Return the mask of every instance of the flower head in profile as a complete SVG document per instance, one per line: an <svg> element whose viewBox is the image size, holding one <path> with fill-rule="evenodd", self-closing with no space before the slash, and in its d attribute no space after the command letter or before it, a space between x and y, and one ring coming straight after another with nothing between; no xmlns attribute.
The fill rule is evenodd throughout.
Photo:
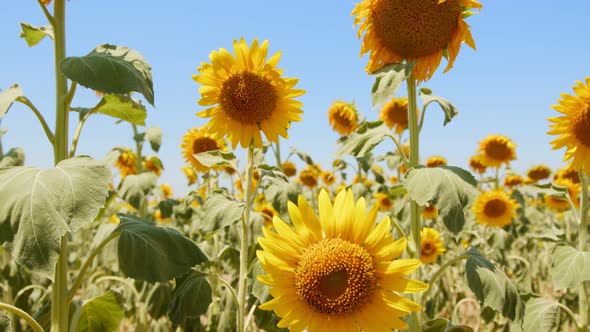
<svg viewBox="0 0 590 332"><path fill-rule="evenodd" d="M286 161L281 164L281 168L286 176L291 177L297 174L297 169L294 163L290 161Z"/></svg>
<svg viewBox="0 0 590 332"><path fill-rule="evenodd" d="M188 185L192 185L192 184L196 183L197 179L197 175L193 168L190 166L182 166L181 170L182 170L186 177L188 181Z"/></svg>
<svg viewBox="0 0 590 332"><path fill-rule="evenodd" d="M425 165L426 167L430 167L445 166L448 164L447 159L441 156L431 156L426 160Z"/></svg>
<svg viewBox="0 0 590 332"><path fill-rule="evenodd" d="M404 132L408 127L408 99L405 97L395 97L388 102L384 104L379 112L379 119L385 122L389 129L392 129L398 135ZM419 110L416 111L419 113Z"/></svg>
<svg viewBox="0 0 590 332"><path fill-rule="evenodd" d="M262 249L256 253L266 274L257 277L261 282L269 286L272 299L258 307L264 310L273 310L281 319L276 326L294 331L381 331L406 328L406 324L401 318L412 312L419 311L421 307L400 294L413 293L427 289L427 284L406 277L420 266L420 260L400 258L407 245L405 237L394 241L390 233L391 222L388 216L376 224L377 206L373 206L368 212L364 198L355 201L351 190L340 190L332 204L328 192L322 189L318 198L319 216L315 213L307 201L299 195L298 205L289 202L288 209L292 227L278 217L273 218L274 232L263 228L264 237L258 239Z"/></svg>
<svg viewBox="0 0 590 332"><path fill-rule="evenodd" d="M200 128L192 128L183 136L181 145L180 145L186 162L190 163L197 172L206 172L209 168L200 163L194 156L196 154L209 151L219 150L223 151L228 149L222 139L216 136L205 127Z"/></svg>
<svg viewBox="0 0 590 332"><path fill-rule="evenodd" d="M445 72L451 69L459 52L462 41L475 50L475 43L465 19L474 13L470 10L483 7L480 3L474 0L364 0L357 4L352 13L355 17L354 25L359 26L358 37L362 38L361 55L369 52L369 61L366 69L371 74L386 65L404 61L415 62L413 70L416 79L421 82L429 79L437 69L443 57L447 58L447 66Z"/></svg>
<svg viewBox="0 0 590 332"><path fill-rule="evenodd" d="M504 179L504 186L505 186L510 189L515 188L513 187L518 186L524 184L524 180L520 175L516 174L508 174Z"/></svg>
<svg viewBox="0 0 590 332"><path fill-rule="evenodd" d="M551 174L551 170L548 166L544 165L535 165L527 171L527 178L531 179L533 182L537 182L541 180L547 179L549 178Z"/></svg>
<svg viewBox="0 0 590 332"><path fill-rule="evenodd" d="M585 82L577 81L573 88L575 95L563 94L557 104L552 106L552 108L563 115L547 119L553 124L550 125L551 129L548 134L559 136L551 142L553 149L559 149L566 147L564 161L571 161L570 167L577 171L582 169L587 172L590 171L590 77L586 77Z"/></svg>
<svg viewBox="0 0 590 332"><path fill-rule="evenodd" d="M239 142L243 148L247 148L252 141L256 147L263 148L261 131L270 142L278 142L280 136L287 138L291 122L301 121L302 103L294 99L304 94L305 90L295 89L298 79L282 77L282 69L277 68L281 53L279 52L267 59L268 41L266 40L259 44L256 38L249 47L243 38L238 41L234 40L233 47L234 54L223 48L212 52L209 56L211 63L202 63L198 70L200 74L192 76L194 80L202 85L199 90L202 97L198 104L209 108L196 114L201 117L211 118L206 127L218 137L228 137L234 150Z"/></svg>
<svg viewBox="0 0 590 332"><path fill-rule="evenodd" d="M482 174L486 172L487 166L484 164L483 159L480 155L475 155L470 158L469 163L470 168L475 172L479 174Z"/></svg>
<svg viewBox="0 0 590 332"><path fill-rule="evenodd" d="M135 154L132 150L128 149L122 149L116 161L115 166L119 169L121 177L124 178L129 175L137 174L137 158Z"/></svg>
<svg viewBox="0 0 590 332"><path fill-rule="evenodd" d="M477 198L472 206L472 210L478 223L491 227L503 227L512 223L512 221L516 216L516 211L519 206L517 202L501 190L494 190L481 193Z"/></svg>
<svg viewBox="0 0 590 332"><path fill-rule="evenodd" d="M421 214L424 219L429 219L433 220L437 219L439 215L438 213L438 209L434 204L430 203L424 207Z"/></svg>
<svg viewBox="0 0 590 332"><path fill-rule="evenodd" d="M164 168L162 162L159 158L155 156L153 156L146 158L147 159L142 162L142 167L147 171L152 172L159 176L160 176Z"/></svg>
<svg viewBox="0 0 590 332"><path fill-rule="evenodd" d="M426 264L430 264L435 263L438 257L443 254L446 250L443 243L439 233L435 229L428 227L424 227L420 232L420 250L421 258L422 263Z"/></svg>
<svg viewBox="0 0 590 332"><path fill-rule="evenodd" d="M341 135L350 135L353 131L357 129L359 125L357 111L354 104L348 103L341 101L337 101L332 104L328 110L328 117L329 123L335 131Z"/></svg>

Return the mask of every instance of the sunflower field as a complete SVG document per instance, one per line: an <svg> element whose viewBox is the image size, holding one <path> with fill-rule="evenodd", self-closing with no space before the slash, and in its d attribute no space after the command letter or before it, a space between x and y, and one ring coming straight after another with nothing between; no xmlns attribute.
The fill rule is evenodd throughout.
<svg viewBox="0 0 590 332"><path fill-rule="evenodd" d="M53 45L55 109L41 111L18 83L0 90L0 154L0 331L102 332L119 331L303 331L382 332L398 330L431 332L506 331L590 331L590 250L588 246L590 151L590 77L573 83L573 90L555 94L554 116L548 119L546 131L552 140L552 149L565 149L563 168L555 169L539 163L520 175L510 165L517 158L516 144L508 135L481 133L466 169L448 164L443 154L421 157L420 138L427 112L443 112L445 126L459 114L454 104L425 86L434 75L449 71L459 62L462 44L476 48L469 22L482 14L482 3L475 0L361 0L351 7L352 20L373 86L367 93L377 111L374 119L365 119L353 101L335 100L326 112L330 128L340 136L330 166L315 162L313 153L290 147L289 132L292 124L306 121L301 97L306 93L298 78L286 77L279 61L289 53L269 52L269 40L238 38L221 43L192 74L198 108L194 124L187 124L178 151L185 163L180 169L190 189L186 195L175 195L176 188L160 180L166 161L160 158L164 132L159 126L146 127L147 107L156 104L152 68L140 51L122 45L100 44L84 56L66 53L66 9L70 3L63 0L35 0L45 20L42 26L21 23L21 37L30 48L44 41ZM18 103L33 113L53 151L53 168L25 165L24 149L2 146L2 137L9 134L11 108ZM106 157L81 155L77 148L89 118L101 114L129 127L134 146L113 146ZM80 106L75 94L84 89L96 94L97 104Z"/></svg>

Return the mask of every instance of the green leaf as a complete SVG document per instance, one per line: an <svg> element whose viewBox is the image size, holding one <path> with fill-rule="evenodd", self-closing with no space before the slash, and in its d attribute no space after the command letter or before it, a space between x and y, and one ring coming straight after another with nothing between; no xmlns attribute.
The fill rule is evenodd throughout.
<svg viewBox="0 0 590 332"><path fill-rule="evenodd" d="M526 192L532 192L537 194L548 195L552 197L565 199L568 193L568 189L565 187L557 186L551 183L543 184L528 185L522 186L522 190Z"/></svg>
<svg viewBox="0 0 590 332"><path fill-rule="evenodd" d="M466 253L468 256L465 267L468 285L481 303L501 313L506 317L514 321L522 321L524 313L524 304L516 288L504 272L498 269L475 249L471 247Z"/></svg>
<svg viewBox="0 0 590 332"><path fill-rule="evenodd" d="M448 327L450 323L447 319L440 318L436 319L430 320L424 323L424 327L423 331L426 332L445 332Z"/></svg>
<svg viewBox="0 0 590 332"><path fill-rule="evenodd" d="M260 261L256 260L256 261L253 265L251 274L250 279L252 284L251 289L251 294L254 296L262 303L266 302L270 294L270 287L260 282L257 277L259 275L265 275L264 271L261 266Z"/></svg>
<svg viewBox="0 0 590 332"><path fill-rule="evenodd" d="M23 166L24 165L25 157L25 153L23 149L19 148L11 148L5 155L1 156L0 157L0 168L5 167L19 166Z"/></svg>
<svg viewBox="0 0 590 332"><path fill-rule="evenodd" d="M371 96L373 107L376 107L390 100L394 95L401 85L410 74L414 64L412 62L407 64L393 64L385 66L371 74L376 76L375 82L372 87Z"/></svg>
<svg viewBox="0 0 590 332"><path fill-rule="evenodd" d="M421 166L410 170L407 176L406 187L412 199L422 206L426 206L430 201L438 208L439 213L448 229L456 235L462 230L465 223L465 211L467 206L478 194L476 188L477 182L471 173L458 167L450 166L442 166L431 168L426 168Z"/></svg>
<svg viewBox="0 0 590 332"><path fill-rule="evenodd" d="M232 224L240 220L242 216L245 206L245 202L236 200L226 189L217 189L219 190L214 190L203 206L204 217L201 221L204 227L203 228L206 232L210 232Z"/></svg>
<svg viewBox="0 0 590 332"><path fill-rule="evenodd" d="M288 184L289 180L287 176L282 172L281 168L275 166L271 166L266 164L261 164L256 167L260 170L260 176L259 181L266 180L276 185L283 186Z"/></svg>
<svg viewBox="0 0 590 332"><path fill-rule="evenodd" d="M85 87L108 94L128 94L133 91L141 93L150 104L154 106L154 95L151 68L140 53L124 46L119 46L104 44L97 47L86 56L76 57L68 57L63 60L59 66L60 70L67 78L72 80Z"/></svg>
<svg viewBox="0 0 590 332"><path fill-rule="evenodd" d="M36 45L43 39L47 36L54 40L54 34L52 26L48 25L48 26L37 27L27 23L20 23L21 27L21 32L20 37L24 39L29 47L32 47Z"/></svg>
<svg viewBox="0 0 590 332"><path fill-rule="evenodd" d="M82 306L77 327L76 328L76 332L113 332L118 330L120 323L124 316L124 312L117 294L110 290L109 292L85 302Z"/></svg>
<svg viewBox="0 0 590 332"><path fill-rule="evenodd" d="M12 105L15 100L21 97L24 97L23 91L17 83L7 89L0 92L0 118L2 118L8 111Z"/></svg>
<svg viewBox="0 0 590 332"><path fill-rule="evenodd" d="M177 280L177 285L173 294L169 309L169 315L170 319L175 326L182 324L187 319L193 317L197 317L207 312L207 310L212 301L212 289L206 278L208 276L198 272L194 272L185 278Z"/></svg>
<svg viewBox="0 0 590 332"><path fill-rule="evenodd" d="M172 199L167 199L159 202L158 206L161 212L162 216L162 217L167 218L171 217L173 213L174 209L174 206L178 205L181 203L179 201Z"/></svg>
<svg viewBox="0 0 590 332"><path fill-rule="evenodd" d="M314 162L310 155L306 153L298 150L294 148L291 148L291 152L293 155L293 153L295 154L303 161L308 165L314 165Z"/></svg>
<svg viewBox="0 0 590 332"><path fill-rule="evenodd" d="M86 156L82 156L61 161L54 169L44 170L32 167L0 168L0 243L4 244L11 253L16 262L36 271L52 280L56 261L60 252L60 238L68 233L76 231L86 223L91 222L105 202L108 192L108 185L111 179L110 171L105 165Z"/></svg>
<svg viewBox="0 0 590 332"><path fill-rule="evenodd" d="M558 304L552 301L542 298L532 298L526 302L526 307L524 316L523 329L527 332L552 332L556 326L558 317Z"/></svg>
<svg viewBox="0 0 590 332"><path fill-rule="evenodd" d="M583 281L590 280L590 252L582 252L568 245L557 245L553 251L552 258L551 275L553 279L555 287L559 289L564 288L570 288L578 286Z"/></svg>
<svg viewBox="0 0 590 332"><path fill-rule="evenodd" d="M162 282L179 277L189 272L191 268L208 260L205 255L196 244L176 230L169 228L155 226L147 221L135 216L124 214L117 214L121 221L115 232L121 232L118 243L118 255L120 268L126 275L132 278L149 282Z"/></svg>
<svg viewBox="0 0 590 332"><path fill-rule="evenodd" d="M160 284L153 285L154 289L150 290L151 297L149 299L148 307L148 311L151 316L156 319L166 316L168 309L170 305L173 292L171 285L168 283L158 283Z"/></svg>
<svg viewBox="0 0 590 332"><path fill-rule="evenodd" d="M11 317L4 312L0 312L0 331L12 331L11 318Z"/></svg>
<svg viewBox="0 0 590 332"><path fill-rule="evenodd" d="M218 150L209 151L198 153L193 156L203 165L207 167L222 166L228 166L239 172L237 164L237 160L235 156L232 152L225 152Z"/></svg>
<svg viewBox="0 0 590 332"><path fill-rule="evenodd" d="M347 155L352 155L356 157L364 157L376 146L380 143L387 137L393 137L390 129L381 121L377 121L373 122L365 122L353 133L344 139L343 143L336 153L337 158Z"/></svg>
<svg viewBox="0 0 590 332"><path fill-rule="evenodd" d="M141 205L145 198L157 184L158 176L152 172L145 173L142 173L138 175L127 175L121 182L118 190L121 197L135 208L140 209Z"/></svg>
<svg viewBox="0 0 590 332"><path fill-rule="evenodd" d="M99 103L95 106L94 111L102 114L128 122L132 124L143 126L145 125L145 121L147 114L146 108L138 101L126 95L122 95L106 94Z"/></svg>
<svg viewBox="0 0 590 332"><path fill-rule="evenodd" d="M154 152L158 152L162 143L163 132L161 128L156 126L152 126L148 128L147 128L145 132L145 139L149 142L151 147Z"/></svg>
<svg viewBox="0 0 590 332"><path fill-rule="evenodd" d="M438 103L445 115L445 119L442 125L447 125L458 113L454 105L448 100L444 98L437 96L433 96L431 90L426 88L421 88L419 94L420 98L422 99L424 112L425 113L428 105L434 102Z"/></svg>

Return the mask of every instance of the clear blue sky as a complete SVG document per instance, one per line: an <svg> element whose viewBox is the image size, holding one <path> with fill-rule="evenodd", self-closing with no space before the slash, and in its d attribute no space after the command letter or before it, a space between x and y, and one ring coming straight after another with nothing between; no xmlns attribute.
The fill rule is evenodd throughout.
<svg viewBox="0 0 590 332"><path fill-rule="evenodd" d="M365 118L376 120L378 111L370 105L370 89L374 79L363 71L367 59L359 57L360 44L350 15L355 3L335 0L313 1L208 1L70 0L67 5L68 56L84 55L101 43L124 45L141 52L153 68L156 109L149 108L147 125L158 125L164 129L164 142L159 155L166 165L161 181L169 182L180 192L184 192L185 179L179 169L183 163L179 146L181 137L190 127L203 125L207 120L197 117L198 86L191 78L200 62L207 61L210 51L221 47L230 48L234 39L243 36L249 41L256 37L269 40L271 54L281 49L283 53L279 66L285 69L285 76L300 78L299 88L305 89L303 122L293 124L288 142L281 142L285 153L289 145L305 151L326 167L331 162L338 137L329 127L326 115L329 105L336 99L354 100ZM547 117L557 115L549 106L556 103L561 92L570 93L575 81L590 75L590 44L588 40L588 17L590 2L585 0L541 1L496 1L484 1L481 14L468 18L478 49L474 51L464 45L452 70L446 74L439 71L424 85L455 103L461 113L448 126L442 127L443 115L435 106L429 111L421 139L421 158L436 154L444 155L451 164L466 167L467 161L477 148L477 142L490 133L506 134L516 142L518 159L512 167L520 172L537 163L544 163L556 168L562 166L563 151L551 151L549 142ZM35 0L6 0L0 12L0 40L3 46L0 60L0 88L4 89L17 82L53 125L54 86L52 45L48 39L32 49L19 37L20 21L44 26L44 18ZM5 149L18 145L27 151L27 165L51 167L53 152L33 114L22 105L16 105L1 123L10 130L3 140ZM112 118L97 116L88 121L77 151L101 160L112 147L119 145L133 146L131 127L127 124L114 125ZM73 106L91 106L99 101L93 92L80 88ZM379 150L394 149L388 141ZM72 132L78 119L72 115Z"/></svg>

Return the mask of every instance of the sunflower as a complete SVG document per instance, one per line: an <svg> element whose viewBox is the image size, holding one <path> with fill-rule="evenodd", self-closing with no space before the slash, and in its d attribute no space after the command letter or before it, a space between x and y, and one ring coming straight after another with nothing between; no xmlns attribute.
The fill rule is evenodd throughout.
<svg viewBox="0 0 590 332"><path fill-rule="evenodd" d="M167 198L165 199L172 197L173 193L172 188L169 184L165 183L161 185L160 188L163 194L164 198Z"/></svg>
<svg viewBox="0 0 590 332"><path fill-rule="evenodd" d="M137 174L137 169L136 167L137 163L137 159L134 153L129 149L123 149L120 154L115 164L115 166L119 169L121 177L124 178L129 175Z"/></svg>
<svg viewBox="0 0 590 332"><path fill-rule="evenodd" d="M550 125L551 129L548 134L560 136L551 142L553 149L567 148L565 154L564 161L572 160L571 167L575 170L581 170L590 171L590 77L587 77L584 83L578 80L573 88L575 95L563 94L557 105L551 107L564 115L547 119L554 124Z"/></svg>
<svg viewBox="0 0 590 332"><path fill-rule="evenodd" d="M328 186L332 185L335 181L336 180L336 176L332 172L328 171L325 171L321 173L321 178L323 183Z"/></svg>
<svg viewBox="0 0 590 332"><path fill-rule="evenodd" d="M503 135L489 135L480 142L478 152L480 152L481 162L488 167L499 167L503 164L509 164L511 160L516 160L515 146L517 146L507 137Z"/></svg>
<svg viewBox="0 0 590 332"><path fill-rule="evenodd" d="M238 143L244 148L248 147L253 140L255 147L263 148L261 130L269 141L277 143L280 136L288 138L287 130L292 122L301 121L302 103L293 99L304 94L305 90L293 89L299 79L282 77L282 70L277 68L281 53L276 53L267 60L268 40L263 41L260 46L255 38L250 48L242 37L239 42L234 40L233 47L235 56L225 49L221 48L217 51L212 51L209 57L211 64L202 62L199 70L199 75L194 75L192 79L201 84L199 91L202 97L199 101L199 105L210 107L203 111L196 114L201 117L210 117L207 127L218 136L227 136L234 150Z"/></svg>
<svg viewBox="0 0 590 332"><path fill-rule="evenodd" d="M389 180L390 184L394 185L398 183L399 181L399 180L398 176L394 175L390 176Z"/></svg>
<svg viewBox="0 0 590 332"><path fill-rule="evenodd" d="M481 174L485 173L487 167L483 162L482 157L479 155L475 155L470 158L469 163L470 168L475 172L479 174Z"/></svg>
<svg viewBox="0 0 590 332"><path fill-rule="evenodd" d="M544 165L536 165L529 169L527 173L527 177L535 182L549 178L551 173L551 170L548 166Z"/></svg>
<svg viewBox="0 0 590 332"><path fill-rule="evenodd" d="M428 219L434 220L438 218L438 210L436 206L431 203L429 203L429 204L425 206L421 214L422 214L423 218Z"/></svg>
<svg viewBox="0 0 590 332"><path fill-rule="evenodd" d="M390 196L386 193L380 192L374 194L375 200L376 198L376 203L379 208L380 211L387 211L391 210L393 206L393 201L388 197Z"/></svg>
<svg viewBox="0 0 590 332"><path fill-rule="evenodd" d="M301 171L299 175L299 181L303 184L310 188L314 188L318 183L318 176L316 170L308 166L308 167Z"/></svg>
<svg viewBox="0 0 590 332"><path fill-rule="evenodd" d="M436 262L437 258L441 255L446 251L439 233L435 229L428 227L424 227L420 232L420 251L421 255L420 260L425 264L430 264Z"/></svg>
<svg viewBox="0 0 590 332"><path fill-rule="evenodd" d="M348 135L358 128L358 120L357 111L354 104L350 104L342 101L337 101L332 104L328 110L328 117L329 123L335 131L341 135Z"/></svg>
<svg viewBox="0 0 590 332"><path fill-rule="evenodd" d="M353 26L359 26L358 37L363 37L361 49L361 56L370 51L369 61L366 69L370 74L386 65L394 63L400 63L404 60L415 63L413 70L416 79L420 82L428 80L434 74L444 54L448 61L445 72L451 69L458 54L462 41L474 49L475 44L468 26L464 19L472 14L471 9L483 7L480 3L474 0L364 0L357 4L352 13L355 17Z"/></svg>
<svg viewBox="0 0 590 332"><path fill-rule="evenodd" d="M392 100L384 104L381 109L379 113L379 119L385 122L389 129L392 129L398 135L404 132L408 127L408 100L406 97L402 97L398 98L394 97ZM419 110L417 110L417 114L419 114Z"/></svg>
<svg viewBox="0 0 590 332"><path fill-rule="evenodd" d="M188 185L192 185L192 184L196 183L197 179L197 175L193 168L189 166L183 166L181 169L187 178L188 182Z"/></svg>
<svg viewBox="0 0 590 332"><path fill-rule="evenodd" d="M284 161L286 162L281 163L281 168L286 176L291 177L295 175L296 175L297 171L295 164L289 161Z"/></svg>
<svg viewBox="0 0 590 332"><path fill-rule="evenodd" d="M205 172L210 169L202 164L193 156L196 154L209 151L217 150L221 150L223 151L227 149L222 139L215 136L205 127L202 127L198 129L193 127L183 136L181 145L180 146L183 151L183 155L187 163L190 163L197 172Z"/></svg>
<svg viewBox="0 0 590 332"><path fill-rule="evenodd" d="M516 174L510 174L504 178L504 186L505 186L510 189L511 189L516 186L522 185L524 182L524 180L520 175Z"/></svg>
<svg viewBox="0 0 590 332"><path fill-rule="evenodd" d="M568 166L561 168L555 172L553 179L555 180L562 179L568 179L572 181L573 183L578 184L580 183L580 179L578 171L574 170L571 166L572 165L568 165Z"/></svg>
<svg viewBox="0 0 590 332"><path fill-rule="evenodd" d="M332 204L327 191L322 190L318 197L319 217L303 197L299 195L298 206L289 202L289 213L294 229L278 217L272 219L276 233L263 228L264 237L258 239L263 250L256 251L265 274L257 277L261 282L269 286L273 299L258 306L263 310L273 310L281 319L276 326L296 331L360 331L377 331L406 328L406 324L401 318L409 313L421 310L421 306L399 294L419 292L428 288L426 284L406 277L418 268L422 262L416 259L399 259L408 244L405 238L394 241L390 233L391 221L387 216L376 225L377 206L373 206L367 214L365 201L362 197L355 203L352 190L340 191Z"/></svg>
<svg viewBox="0 0 590 332"><path fill-rule="evenodd" d="M142 162L142 167L147 171L153 172L157 175L160 176L164 168L162 163L161 161L158 157L152 156L153 157L146 158L146 160Z"/></svg>
<svg viewBox="0 0 590 332"><path fill-rule="evenodd" d="M571 180L567 179L559 179L554 182L555 186L563 187L567 188L568 194L575 207L579 209L580 203L580 198L581 186L572 182ZM562 198L556 197L546 194L543 198L545 205L552 210L558 212L564 212L570 208L569 202L566 198Z"/></svg>
<svg viewBox="0 0 590 332"><path fill-rule="evenodd" d="M171 219L169 218L165 218L162 214L162 213L159 209L154 212L154 220L159 223L166 224L171 224Z"/></svg>
<svg viewBox="0 0 590 332"><path fill-rule="evenodd" d="M255 211L260 213L262 216L264 220L264 227L266 227L270 229L272 229L272 220L274 216L279 216L278 212L274 209L272 205L266 201L261 201L263 202L257 202L257 204L254 209Z"/></svg>
<svg viewBox="0 0 590 332"><path fill-rule="evenodd" d="M425 163L426 167L430 167L445 166L448 164L446 158L445 158L441 156L432 156L428 158Z"/></svg>
<svg viewBox="0 0 590 332"><path fill-rule="evenodd" d="M512 219L516 217L516 210L518 207L518 203L507 195L503 190L494 190L481 193L475 201L472 207L472 210L478 223L492 227L503 227L512 223Z"/></svg>

